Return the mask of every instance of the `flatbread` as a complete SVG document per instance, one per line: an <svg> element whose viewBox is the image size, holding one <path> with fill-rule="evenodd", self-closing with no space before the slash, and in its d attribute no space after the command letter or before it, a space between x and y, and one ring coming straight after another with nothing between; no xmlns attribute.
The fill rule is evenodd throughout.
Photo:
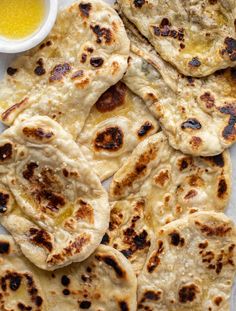
<svg viewBox="0 0 236 311"><path fill-rule="evenodd" d="M23 255L10 236L0 235L0 279L1 283L0 292L0 310L20 310L43 311L57 311L60 309L64 311L74 311L86 309L91 310L111 310L118 311L125 310L136 311L136 297L137 281L131 266L122 254L108 246L99 246L95 253L82 263L73 264L68 267L51 272L41 270L31 264Z"/></svg>
<svg viewBox="0 0 236 311"><path fill-rule="evenodd" d="M151 220L147 217L146 208L147 203L144 198L140 198L129 198L117 201L111 204L111 216L108 230L104 236L102 242L103 244L111 246L118 250L129 260L132 265L133 269L138 276L143 267L148 253L153 235L152 225Z"/></svg>
<svg viewBox="0 0 236 311"><path fill-rule="evenodd" d="M160 57L152 51L148 51L148 47L140 45L139 49L134 43L131 48L132 52L129 61L129 68L123 80L128 87L145 101L149 108L159 121L163 130L168 137L171 146L187 154L191 154L197 156L212 156L220 153L225 149L231 146L236 140L236 82L236 68L231 68L217 72L206 78L196 79L181 76L169 65L162 61Z"/></svg>
<svg viewBox="0 0 236 311"><path fill-rule="evenodd" d="M146 106L142 99L129 90L124 83L119 82L107 90L96 103L92 109L85 123L85 125L77 140L81 147L83 153L102 181L113 175L119 168L139 142L158 131L159 126L158 121L154 118Z"/></svg>
<svg viewBox="0 0 236 311"><path fill-rule="evenodd" d="M157 233L156 239L153 243L144 268L138 279L138 310L161 311L176 311L185 310L200 311L204 310L209 311L230 311L230 304L229 300L236 270L236 228L232 221L222 213L206 212L200 212L186 217L171 223L161 228Z"/></svg>
<svg viewBox="0 0 236 311"><path fill-rule="evenodd" d="M152 237L152 232L154 232L163 225L192 213L211 210L219 212L224 211L230 198L231 190L231 165L229 153L227 151L217 156L204 158L187 156L169 146L166 136L161 132L148 138L139 144L126 162L114 176L109 189L110 200L113 201L109 229L104 239L108 244L118 249L131 261L137 274L138 274L145 260L147 252L149 248Z"/></svg>
<svg viewBox="0 0 236 311"><path fill-rule="evenodd" d="M83 156L78 145L72 140L72 136L66 132L58 123L47 117L38 116L13 126L5 131L0 138L0 222L13 236L16 241L20 246L23 253L29 260L42 269L51 270L76 262L85 260L98 246L108 226L110 210L106 191L102 186L99 179Z"/></svg>
<svg viewBox="0 0 236 311"><path fill-rule="evenodd" d="M127 60L129 52L129 42L122 22L115 11L107 4L99 0L85 1L81 0L76 2L59 14L56 24L50 34L40 45L19 57L10 65L0 87L0 112L2 122L8 125L12 124L15 120L20 121L25 120L35 115L46 115L57 121L76 138L81 130L91 108L103 92L121 79L127 67Z"/></svg>
<svg viewBox="0 0 236 311"><path fill-rule="evenodd" d="M236 62L236 35L235 30L236 4L236 0L202 0L198 1L192 0L173 0L169 1L161 0L118 0L120 9L124 14L152 44L163 59L175 66L181 73L187 76L202 77L211 74L220 69L235 66Z"/></svg>

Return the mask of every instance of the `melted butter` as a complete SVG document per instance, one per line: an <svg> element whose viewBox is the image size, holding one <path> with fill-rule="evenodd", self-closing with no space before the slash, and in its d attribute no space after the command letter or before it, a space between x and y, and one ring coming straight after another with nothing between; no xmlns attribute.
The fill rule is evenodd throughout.
<svg viewBox="0 0 236 311"><path fill-rule="evenodd" d="M33 33L40 25L44 17L45 13L45 4L44 0L0 0L0 35L12 39L18 39L26 37Z"/></svg>
<svg viewBox="0 0 236 311"><path fill-rule="evenodd" d="M74 208L73 204L69 203L67 205L59 210L59 214L57 213L51 213L49 209L48 212L49 213L45 213L51 218L54 219L55 225L60 225L67 219L72 216ZM32 206L34 210L39 210L40 208L40 206L36 203L34 199L28 195L22 192L20 194L22 198L24 201Z"/></svg>
<svg viewBox="0 0 236 311"><path fill-rule="evenodd" d="M181 52L195 56L196 56L196 53L201 53L205 51L207 51L211 48L213 41L212 39L207 37L201 36L198 34L191 33L189 37L190 38L186 38L185 47Z"/></svg>
<svg viewBox="0 0 236 311"><path fill-rule="evenodd" d="M38 210L39 208L38 204L35 201L31 196L26 194L25 192L21 191L20 190L20 195L23 200L28 204L30 205L35 209L33 210Z"/></svg>
<svg viewBox="0 0 236 311"><path fill-rule="evenodd" d="M123 116L126 117L130 111L134 111L134 105L132 97L132 92L131 94L128 90L127 92L123 105L117 107L113 110L112 111L102 112L102 113L97 110L95 106L93 107L89 118L87 123L91 124L92 125L96 125L108 119L119 116Z"/></svg>
<svg viewBox="0 0 236 311"><path fill-rule="evenodd" d="M55 225L60 225L67 219L72 216L73 212L74 208L73 210L73 205L71 204L67 204L66 207L64 207L62 211L55 219Z"/></svg>

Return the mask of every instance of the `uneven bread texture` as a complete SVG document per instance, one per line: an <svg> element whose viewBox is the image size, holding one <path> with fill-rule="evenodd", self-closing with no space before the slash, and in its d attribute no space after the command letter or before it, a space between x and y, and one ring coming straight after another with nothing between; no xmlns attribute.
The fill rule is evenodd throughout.
<svg viewBox="0 0 236 311"><path fill-rule="evenodd" d="M0 280L1 284L0 291L0 310L7 310L56 311L60 309L64 311L74 311L86 309L91 310L111 310L118 311L125 310L136 311L136 299L137 281L131 266L122 254L108 246L99 246L93 254L87 259L81 263L77 263L52 272L40 270L29 262L23 255L11 237L4 235L0 235Z"/></svg>
<svg viewBox="0 0 236 311"><path fill-rule="evenodd" d="M236 0L173 0L169 1L163 0L118 0L119 7L122 12L139 30L150 42L155 48L162 58L169 62L178 69L178 71L187 76L202 77L214 73L215 71L236 65L236 35L235 30L236 4Z"/></svg>
<svg viewBox="0 0 236 311"><path fill-rule="evenodd" d="M101 96L92 109L85 123L85 125L77 140L81 147L83 153L102 181L112 176L121 166L139 142L143 140L147 137L157 132L159 128L158 122L152 115L146 106L142 99L129 90L123 82L119 82L111 87Z"/></svg>
<svg viewBox="0 0 236 311"><path fill-rule="evenodd" d="M236 130L235 126L236 122L236 73L235 68L231 68L219 71L205 78L198 79L183 76L178 74L171 66L167 64L154 52L145 44L140 45L138 49L136 43L131 46L132 52L129 61L129 68L123 80L126 85L136 94L142 98L159 121L162 128L167 136L172 147L181 151L186 154L191 154L197 156L212 156L220 153L225 149L231 146L236 141Z"/></svg>
<svg viewBox="0 0 236 311"><path fill-rule="evenodd" d="M52 270L76 262L85 260L98 246L108 226L110 210L106 191L102 186L99 179L85 159L78 145L72 140L72 136L62 129L58 123L47 117L38 116L13 126L5 131L0 137L0 222L13 236L25 256L37 266L43 269Z"/></svg>
<svg viewBox="0 0 236 311"><path fill-rule="evenodd" d="M152 238L154 232L163 225L192 213L211 210L219 212L224 211L229 199L231 191L231 164L228 151L213 157L193 157L185 155L169 146L166 136L161 132L148 138L137 146L127 161L114 176L109 189L110 200L113 201L112 206L109 228L103 239L103 243L108 244L119 250L131 261L137 274L139 273L144 263Z"/></svg>
<svg viewBox="0 0 236 311"><path fill-rule="evenodd" d="M232 221L222 213L206 212L200 212L185 217L169 224L157 231L156 238L153 242L144 267L138 279L138 310L159 311L182 311L186 310L199 311L230 311L230 304L229 300L236 270L236 228Z"/></svg>
<svg viewBox="0 0 236 311"><path fill-rule="evenodd" d="M46 115L59 122L75 139L82 128L91 108L106 89L120 80L127 68L127 60L129 53L129 42L123 24L118 15L108 4L98 0L84 1L76 1L76 2L66 9L59 13L56 24L48 37L40 45L19 57L8 68L4 79L1 83L0 92L0 110L2 122L8 125L13 124L15 120L20 121L25 120L35 115Z"/></svg>

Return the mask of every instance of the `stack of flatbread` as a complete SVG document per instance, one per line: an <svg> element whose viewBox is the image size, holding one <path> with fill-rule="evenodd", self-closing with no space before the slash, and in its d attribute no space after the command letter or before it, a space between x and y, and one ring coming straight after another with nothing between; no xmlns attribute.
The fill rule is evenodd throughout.
<svg viewBox="0 0 236 311"><path fill-rule="evenodd" d="M0 311L74 311L79 310L102 311L229 311L231 293L236 271L236 226L224 213L231 195L231 161L228 149L236 140L236 0L119 0L113 8L100 0L79 0L59 13L57 21L51 33L40 45L20 56L8 67L0 88L0 120L9 127L0 136L0 223L10 234L0 236ZM101 183L112 176L108 192L106 183Z"/></svg>

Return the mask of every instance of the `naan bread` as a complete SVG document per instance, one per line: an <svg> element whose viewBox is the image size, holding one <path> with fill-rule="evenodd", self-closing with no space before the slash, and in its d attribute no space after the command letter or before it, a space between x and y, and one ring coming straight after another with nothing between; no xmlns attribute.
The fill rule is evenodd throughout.
<svg viewBox="0 0 236 311"><path fill-rule="evenodd" d="M119 82L107 90L96 103L92 109L89 116L86 121L85 125L77 140L81 147L83 153L102 181L113 175L120 167L125 160L140 141L153 134L158 130L159 126L157 121L149 111L142 99L137 96L128 89L124 83Z"/></svg>
<svg viewBox="0 0 236 311"><path fill-rule="evenodd" d="M109 229L106 235L103 239L106 243L121 251L132 263L136 272L138 273L144 262L152 237L152 232L158 228L174 220L198 211L206 211L211 210L219 212L224 211L229 199L231 191L231 166L229 154L227 151L217 156L204 158L187 156L169 146L167 139L164 134L161 132L148 138L139 144L127 161L114 176L110 186L110 199L113 203L110 222Z"/></svg>
<svg viewBox="0 0 236 311"><path fill-rule="evenodd" d="M169 1L163 0L118 0L120 9L131 22L136 25L140 32L149 40L161 57L176 67L183 74L189 76L201 77L206 76L220 69L235 66L236 62L236 35L235 30L236 4L236 0L173 0Z"/></svg>
<svg viewBox="0 0 236 311"><path fill-rule="evenodd" d="M32 50L17 58L8 69L0 88L0 113L2 122L10 126L15 120L20 121L25 120L35 115L46 115L57 121L76 138L81 130L92 106L93 106L103 92L121 79L127 67L127 60L129 52L129 42L122 22L115 11L108 4L98 0L81 0L76 2L59 14L55 27L43 43Z"/></svg>
<svg viewBox="0 0 236 311"><path fill-rule="evenodd" d="M19 248L15 243L13 239L10 235L0 235L0 306L0 310L9 311L11 310L16 311L20 310L27 311L25 310L36 311L48 311L48 305L45 297L49 284L44 287L40 280L46 278L46 272L39 269L31 264L23 255ZM47 272L49 276L51 273Z"/></svg>
<svg viewBox="0 0 236 311"><path fill-rule="evenodd" d="M138 279L138 310L159 311L174 311L178 310L207 311L230 311L229 300L236 270L236 228L232 221L222 213L206 212L200 212L186 217L166 225L157 232L156 240L152 244L149 255L141 274Z"/></svg>
<svg viewBox="0 0 236 311"><path fill-rule="evenodd" d="M76 262L85 260L98 246L108 226L110 209L107 194L100 183L99 179L83 156L78 145L72 140L72 136L63 130L59 124L46 116L42 117L38 116L13 126L5 131L0 137L0 222L13 236L16 241L20 246L23 253L29 260L42 269L51 270Z"/></svg>
<svg viewBox="0 0 236 311"><path fill-rule="evenodd" d="M140 46L141 50L132 44L132 51L129 62L129 68L124 78L124 82L133 92L141 97L146 103L152 112L158 119L163 130L168 137L171 146L187 154L191 154L197 156L212 156L220 153L225 149L231 146L236 140L236 68L231 68L220 71L206 78L196 79L180 75L171 67L161 60L159 56L152 51L148 51L148 47Z"/></svg>
<svg viewBox="0 0 236 311"><path fill-rule="evenodd" d="M139 274L144 265L153 235L151 220L147 214L146 209L147 202L146 202L145 198L141 198L129 198L111 203L111 217L108 231L106 233L103 238L102 243L106 245L109 245L120 251L131 263L137 276Z"/></svg>
<svg viewBox="0 0 236 311"><path fill-rule="evenodd" d="M86 309L94 311L96 310L106 311L111 310L118 311L125 310L136 311L136 295L137 281L131 266L122 254L108 246L99 246L95 253L82 263L73 264L68 267L51 272L41 270L31 264L23 255L10 236L0 235L0 259L1 263L0 268L0 309L6 311L10 310L53 311L63 310L64 311L74 311Z"/></svg>

